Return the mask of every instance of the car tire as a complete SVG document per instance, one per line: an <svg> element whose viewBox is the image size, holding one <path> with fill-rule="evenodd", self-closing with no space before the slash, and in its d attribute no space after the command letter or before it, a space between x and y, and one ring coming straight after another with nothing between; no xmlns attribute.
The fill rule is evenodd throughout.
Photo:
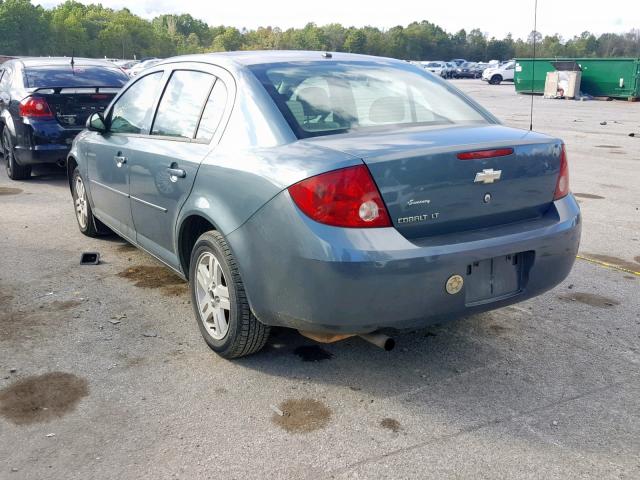
<svg viewBox="0 0 640 480"><path fill-rule="evenodd" d="M13 180L22 180L30 178L31 174L31 166L24 166L18 165L15 158L15 154L13 142L11 134L7 128L4 128L2 132L2 151L5 163L6 172L8 177Z"/></svg>
<svg viewBox="0 0 640 480"><path fill-rule="evenodd" d="M103 235L107 229L98 219L94 217L91 207L89 203L84 182L80 174L78 166L73 170L72 179L72 195L74 206L75 214L79 229L83 234L89 237L97 237Z"/></svg>
<svg viewBox="0 0 640 480"><path fill-rule="evenodd" d="M200 236L196 242L191 254L189 273L189 281L192 303L199 328L204 339L211 349L224 358L231 359L246 356L257 352L263 348L269 337L270 327L261 323L252 313L235 258L223 235L216 231L208 231Z"/></svg>
<svg viewBox="0 0 640 480"><path fill-rule="evenodd" d="M499 85L502 81L503 79L501 75L494 75L490 78L489 83L489 84L494 85Z"/></svg>

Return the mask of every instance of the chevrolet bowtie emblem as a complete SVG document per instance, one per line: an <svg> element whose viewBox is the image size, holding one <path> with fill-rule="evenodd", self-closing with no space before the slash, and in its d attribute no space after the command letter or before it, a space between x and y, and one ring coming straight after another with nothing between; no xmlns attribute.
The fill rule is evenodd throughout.
<svg viewBox="0 0 640 480"><path fill-rule="evenodd" d="M474 183L481 183L488 184L493 183L501 178L502 170L484 169L482 170L484 171L476 173Z"/></svg>

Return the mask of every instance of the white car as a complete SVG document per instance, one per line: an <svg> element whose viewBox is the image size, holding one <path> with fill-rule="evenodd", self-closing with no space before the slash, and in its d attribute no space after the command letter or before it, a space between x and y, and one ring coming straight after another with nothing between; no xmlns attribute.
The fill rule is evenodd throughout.
<svg viewBox="0 0 640 480"><path fill-rule="evenodd" d="M149 59L142 61L134 66L127 72L130 77L134 77L138 75L142 71L147 68L151 67L161 62L163 59L152 58L154 59Z"/></svg>
<svg viewBox="0 0 640 480"><path fill-rule="evenodd" d="M515 61L512 60L495 67L488 68L484 70L482 76L482 80L487 82L492 85L497 85L504 81L514 81Z"/></svg>
<svg viewBox="0 0 640 480"><path fill-rule="evenodd" d="M424 67L426 70L431 72L441 77L445 77L447 72L447 64L442 61L433 61L425 64Z"/></svg>

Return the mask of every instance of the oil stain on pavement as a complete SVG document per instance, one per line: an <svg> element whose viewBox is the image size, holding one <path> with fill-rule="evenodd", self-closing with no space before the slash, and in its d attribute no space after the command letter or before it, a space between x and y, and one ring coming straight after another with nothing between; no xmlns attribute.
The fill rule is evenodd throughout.
<svg viewBox="0 0 640 480"><path fill-rule="evenodd" d="M305 362L317 362L332 359L334 355L317 345L303 345L305 346L300 346L294 349L293 353L299 357Z"/></svg>
<svg viewBox="0 0 640 480"><path fill-rule="evenodd" d="M609 255L590 253L581 254L586 258L608 263L615 266L621 267L627 270L630 270L635 272L640 271L640 262L638 262L639 257L635 257L636 262L633 262L613 256Z"/></svg>
<svg viewBox="0 0 640 480"><path fill-rule="evenodd" d="M274 414L272 418L273 423L290 433L306 433L326 427L331 417L332 413L330 409L320 401L306 398L307 399L290 399L283 402L278 407L285 415Z"/></svg>
<svg viewBox="0 0 640 480"><path fill-rule="evenodd" d="M574 193L574 196L578 198L593 199L605 199L605 197L598 195L586 193Z"/></svg>
<svg viewBox="0 0 640 480"><path fill-rule="evenodd" d="M570 301L575 301L594 307L605 308L609 308L620 304L620 302L614 299L599 295L585 292L574 292L558 296L561 300Z"/></svg>
<svg viewBox="0 0 640 480"><path fill-rule="evenodd" d="M132 282L136 287L152 289L162 288L164 294L168 296L178 296L187 293L188 289L188 284L172 272L167 268L160 266L137 265L126 269L118 273L119 276Z"/></svg>
<svg viewBox="0 0 640 480"><path fill-rule="evenodd" d="M399 432L401 428L400 422L398 420L391 418L385 418L381 420L380 425L381 427L389 430L395 433Z"/></svg>
<svg viewBox="0 0 640 480"><path fill-rule="evenodd" d="M46 374L24 378L0 390L0 415L16 425L25 425L48 421L61 417L74 410L81 399L89 395L88 381L72 374L63 372L51 372Z"/></svg>
<svg viewBox="0 0 640 480"><path fill-rule="evenodd" d="M22 190L17 188L7 187L0 187L0 195L16 195L22 193Z"/></svg>

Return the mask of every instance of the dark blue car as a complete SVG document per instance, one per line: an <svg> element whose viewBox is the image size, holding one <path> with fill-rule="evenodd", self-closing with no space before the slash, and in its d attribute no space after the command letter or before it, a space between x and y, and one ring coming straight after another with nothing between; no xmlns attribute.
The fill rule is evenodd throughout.
<svg viewBox="0 0 640 480"><path fill-rule="evenodd" d="M127 75L120 69L109 62L96 60L63 58L23 58L9 61L0 66L0 129L3 155L9 178L16 180L29 178L33 164L56 163L63 165L74 138L84 127L86 120L91 114L103 111L123 85L128 81Z"/></svg>

